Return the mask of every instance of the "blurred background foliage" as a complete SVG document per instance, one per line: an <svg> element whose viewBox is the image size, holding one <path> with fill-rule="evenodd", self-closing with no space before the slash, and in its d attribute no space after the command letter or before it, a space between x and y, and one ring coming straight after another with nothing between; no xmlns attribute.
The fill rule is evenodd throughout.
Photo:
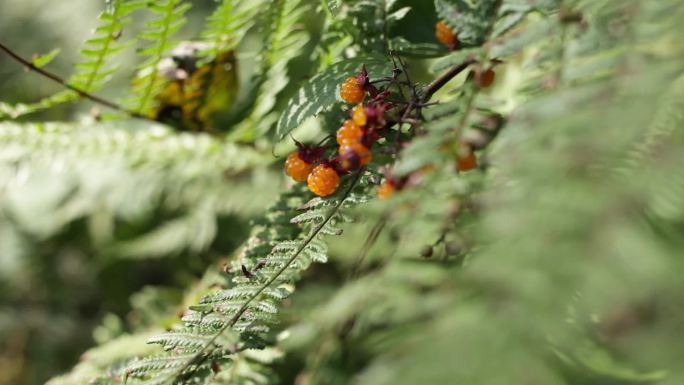
<svg viewBox="0 0 684 385"><path fill-rule="evenodd" d="M304 272L294 295L284 301L274 346L237 357L233 372L220 374L215 383L288 384L558 384L591 385L682 384L684 269L684 88L682 44L684 7L676 0L532 1L504 1L512 8L532 3L541 11L527 15L510 37L486 47L505 59L493 89L476 96L474 107L513 115L491 150L482 153L482 172L455 175L452 160L434 149L447 128L477 120L460 112L430 122L430 134L415 140L395 166L398 173L427 165L437 165L419 185L386 202L372 202L349 213L357 221L329 243L329 261ZM239 43L239 101L260 105L234 126L238 108L219 116L219 130L230 131L228 141L204 134L174 132L170 127L144 122L98 122L89 103L70 103L2 124L0 143L0 384L38 384L65 372L50 384L81 384L128 357L158 352L144 341L177 323L180 315L203 294L224 283L223 266L236 257L255 220L288 185L271 151L282 155L292 144L275 144L270 138L278 113L311 75L337 61L351 41L325 23L320 2L311 0L292 38L276 51L261 42L263 31L252 27ZM81 0L52 2L0 0L0 41L28 55L62 49L49 68L65 76L71 72L84 38L95 26L103 3ZM4 103L31 102L60 90L0 55L0 94ZM399 1L413 8L388 34L413 43L432 43L437 15L433 1ZM101 94L114 99L126 94L139 59L129 46L118 56L122 69ZM413 79L424 83L465 56L439 51L439 59L410 58ZM173 39L181 41L197 37L215 1L192 1L187 23ZM320 138L322 132L335 130L342 112L334 109L316 121L308 121L295 131L297 139ZM436 96L441 100L457 101L466 79L464 74ZM254 82L261 69L256 56L270 54L271 83ZM124 36L136 36L144 26L136 17ZM581 22L563 23L570 9L582 15ZM379 42L365 36L353 36L370 47Z"/></svg>
<svg viewBox="0 0 684 385"><path fill-rule="evenodd" d="M17 172L17 164L23 162L25 177L21 184L3 187L0 208L0 384L39 384L74 365L77 357L97 340L106 340L126 329L122 319L145 325L154 323L143 315L126 318L136 304L156 318L154 309L176 306L183 289L199 278L206 268L242 242L249 231L249 220L274 198L281 181L267 166L274 160L261 152L225 147L218 140L209 137L177 136L168 128L157 126L154 130L142 132L142 124L93 128L87 103L64 104L25 118L34 121L63 121L85 115L83 125L57 123L29 128L19 125L6 127L0 135L2 162L0 174L5 181ZM28 56L60 49L58 56L50 63L50 70L66 77L79 59L78 49L97 23L97 15L104 9L104 2L74 0L54 2L1 0L0 5L0 34L2 42ZM0 59L0 91L4 103L33 102L61 90L57 85L26 72L3 55ZM117 60L130 72L118 74L103 94L108 97L118 96L129 87L136 57L130 46ZM188 24L180 33L181 40L195 37L215 5L213 1L194 1ZM139 20L124 33L134 35L141 29ZM115 331L95 329L101 322ZM83 163L84 149L90 147L88 161Z"/></svg>

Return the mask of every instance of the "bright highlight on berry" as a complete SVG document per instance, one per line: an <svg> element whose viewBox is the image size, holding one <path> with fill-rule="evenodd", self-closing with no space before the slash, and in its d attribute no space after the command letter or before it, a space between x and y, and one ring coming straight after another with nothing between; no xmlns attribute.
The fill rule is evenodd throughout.
<svg viewBox="0 0 684 385"><path fill-rule="evenodd" d="M443 21L437 21L435 28L435 35L438 41L444 45L451 50L458 49L459 43L457 36L453 30Z"/></svg>
<svg viewBox="0 0 684 385"><path fill-rule="evenodd" d="M363 131L361 127L351 120L346 120L342 127L337 131L336 139L338 144L341 146L347 145L358 142L362 139L363 135Z"/></svg>
<svg viewBox="0 0 684 385"><path fill-rule="evenodd" d="M309 174L313 168L313 165L303 160L297 151L289 155L285 163L285 168L286 174L294 180L298 182L306 181Z"/></svg>
<svg viewBox="0 0 684 385"><path fill-rule="evenodd" d="M359 84L357 76L353 76L346 79L341 86L340 93L340 97L345 101L349 103L360 103L364 98L365 93L363 87Z"/></svg>
<svg viewBox="0 0 684 385"><path fill-rule="evenodd" d="M309 190L318 196L323 197L331 195L336 191L340 181L340 178L336 171L330 166L325 164L317 165L308 176L307 181Z"/></svg>
<svg viewBox="0 0 684 385"><path fill-rule="evenodd" d="M358 104L352 111L352 120L358 125L363 127L367 124L368 118L367 120L367 115L365 111L365 107L361 104Z"/></svg>

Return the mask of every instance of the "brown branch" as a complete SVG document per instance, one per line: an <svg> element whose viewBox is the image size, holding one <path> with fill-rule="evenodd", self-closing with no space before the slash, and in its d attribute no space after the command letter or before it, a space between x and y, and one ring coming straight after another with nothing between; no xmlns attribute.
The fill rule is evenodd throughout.
<svg viewBox="0 0 684 385"><path fill-rule="evenodd" d="M425 103L429 101L433 95L455 77L466 69L472 64L477 61L471 57L463 62L454 66L427 86L425 87L421 102Z"/></svg>
<svg viewBox="0 0 684 385"><path fill-rule="evenodd" d="M76 93L81 97L114 110L122 112L132 117L141 119L152 120L148 117L136 112L128 110L118 104L83 90L70 84L63 78L53 73L43 69L37 66L30 61L22 57L4 44L0 42L0 50L4 52L13 59L23 65L28 69L37 73L47 78Z"/></svg>

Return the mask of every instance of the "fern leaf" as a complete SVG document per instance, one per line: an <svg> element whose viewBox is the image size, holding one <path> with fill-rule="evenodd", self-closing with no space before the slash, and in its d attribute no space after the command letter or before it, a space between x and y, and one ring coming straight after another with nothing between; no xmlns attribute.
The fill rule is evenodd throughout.
<svg viewBox="0 0 684 385"><path fill-rule="evenodd" d="M94 36L86 41L81 53L86 60L76 65L78 71L70 78L70 84L84 91L89 92L99 89L104 85L116 67L107 67L108 61L126 45L119 41L125 26L129 24L131 20L129 16L135 11L145 5L145 0L117 0L109 3L106 10L100 16L101 24L95 29Z"/></svg>
<svg viewBox="0 0 684 385"><path fill-rule="evenodd" d="M339 13L342 1L343 0L321 0L322 3L326 10L334 17Z"/></svg>
<svg viewBox="0 0 684 385"><path fill-rule="evenodd" d="M280 224L281 229L288 228L300 229L294 239L282 239L278 232L269 240L276 244L267 255L255 256L243 262L243 268L235 272L233 288L210 294L204 297L198 306L184 317L186 327L154 337L148 342L162 345L168 352L169 361L162 360L162 365L150 364L160 361L155 357L150 361L142 360L127 371L154 384L184 383L184 376L191 376L196 382L200 376L198 372L212 354L227 355L254 344L264 344L255 334L268 331L270 326L277 323L278 302L290 293L283 288L297 278L301 271L316 261L325 261L327 248L321 238L323 231L330 223L344 220L339 211L349 198L356 199L349 194L358 181L359 173L346 192L338 199L316 200L311 210L326 210L324 215L311 219L310 223L302 226L289 223ZM302 204L286 193L270 212L291 212ZM239 340L223 338L229 330L240 335ZM254 272L245 278L242 270L247 264ZM174 357L181 354L183 363L179 365ZM248 241L247 246L261 244L262 239L258 242ZM192 355L188 356L183 354L192 351ZM257 339L250 342L250 337Z"/></svg>
<svg viewBox="0 0 684 385"><path fill-rule="evenodd" d="M114 0L109 2L106 8L99 16L99 23L94 32L92 37L85 41L84 46L80 52L84 59L76 65L76 71L67 82L70 85L86 92L92 92L103 87L117 67L107 65L117 53L129 43L121 42L121 34L125 26L131 22L130 15L145 4L145 0ZM0 119L9 118L13 119L76 100L82 96L72 90L64 90L43 99L35 103L10 105L0 102ZM43 58L40 64L45 65L52 57Z"/></svg>
<svg viewBox="0 0 684 385"><path fill-rule="evenodd" d="M384 59L364 57L346 60L333 65L317 75L304 84L297 93L289 102L281 115L277 125L276 134L276 139L280 140L307 119L328 110L339 101L339 87L345 78L352 76L360 69L361 65L365 65L371 77L376 78L385 76L392 71L391 63Z"/></svg>
<svg viewBox="0 0 684 385"><path fill-rule="evenodd" d="M498 8L501 3L501 0L483 0L475 2L464 0L435 0L435 6L438 16L451 27L454 31L458 31L458 38L460 43L465 46L478 46L487 39L496 17Z"/></svg>
<svg viewBox="0 0 684 385"><path fill-rule="evenodd" d="M302 28L300 24L302 18L311 8L300 0L272 0L264 21L266 25L265 53L261 57L261 63L258 93L250 114L236 131L234 137L257 137L266 133L275 123L277 118L272 113L279 96L290 80L288 76L288 64L301 53L303 46L308 42L308 34Z"/></svg>
<svg viewBox="0 0 684 385"><path fill-rule="evenodd" d="M262 1L228 0L223 0L217 8L207 19L205 27L201 34L202 40L211 43L211 51L215 58L219 53L230 51L234 49L243 34L254 22L254 15Z"/></svg>
<svg viewBox="0 0 684 385"><path fill-rule="evenodd" d="M136 96L128 103L133 110L143 115L148 115L153 106L154 96L158 94L162 86L159 67L167 51L176 44L171 37L187 22L184 15L192 5L181 0L162 0L148 4L148 9L159 16L146 23L144 31L139 34L142 39L153 43L138 52L148 58L139 66L140 72L134 83L134 92Z"/></svg>

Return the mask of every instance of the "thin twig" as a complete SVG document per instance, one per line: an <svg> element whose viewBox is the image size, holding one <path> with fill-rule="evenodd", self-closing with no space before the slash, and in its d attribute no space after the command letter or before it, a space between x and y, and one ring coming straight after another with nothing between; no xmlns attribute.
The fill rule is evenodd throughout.
<svg viewBox="0 0 684 385"><path fill-rule="evenodd" d="M421 102L424 103L428 102L435 93L443 87L451 80L466 69L472 64L476 62L475 58L470 58L459 64L454 66L427 86L425 87Z"/></svg>
<svg viewBox="0 0 684 385"><path fill-rule="evenodd" d="M116 103L93 94L70 84L63 78L55 74L37 66L30 61L22 57L4 44L0 42L0 50L4 52L13 59L23 65L28 69L37 73L47 78L76 93L81 97L88 99L96 103L117 111L123 112L132 117L141 119L154 120L141 114L127 109Z"/></svg>
<svg viewBox="0 0 684 385"><path fill-rule="evenodd" d="M353 279L357 276L364 261L373 246L379 237L387 222L387 215L383 215L376 223L372 228L367 237L350 271L349 275L349 279Z"/></svg>

